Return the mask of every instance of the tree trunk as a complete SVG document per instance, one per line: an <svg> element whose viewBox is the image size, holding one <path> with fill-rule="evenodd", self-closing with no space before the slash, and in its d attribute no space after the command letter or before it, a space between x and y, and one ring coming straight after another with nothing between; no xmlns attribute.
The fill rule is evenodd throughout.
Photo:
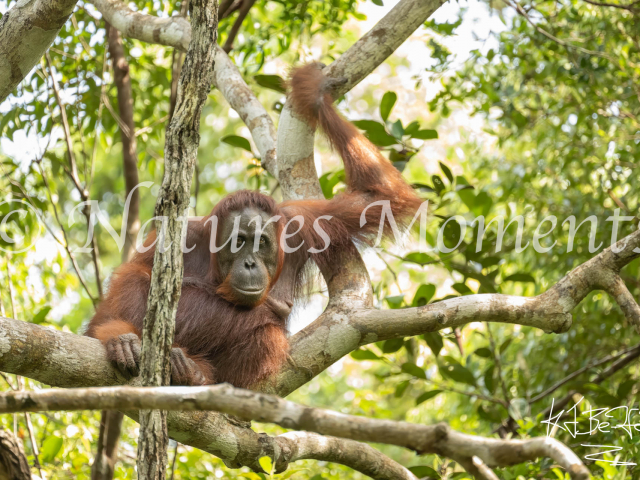
<svg viewBox="0 0 640 480"><path fill-rule="evenodd" d="M134 188L139 184L137 165L137 146L133 113L133 97L129 65L126 59L120 33L106 22L108 48L114 71L114 81L117 89L119 117L122 123L120 129L123 153L123 171L126 189L125 200L130 198L130 202L128 207L125 240L121 257L123 262L128 261L135 251L135 242L140 225L139 218L139 190ZM115 464L117 460L118 443L123 417L123 413L116 411L102 411L100 431L95 459L92 468L92 480L112 480Z"/></svg>
<svg viewBox="0 0 640 480"><path fill-rule="evenodd" d="M118 411L108 410L103 410L101 418L100 429L96 454L95 458L91 471L91 480L111 480L113 477L115 466L117 459L118 442L120 435L123 417L122 413Z"/></svg>
<svg viewBox="0 0 640 480"><path fill-rule="evenodd" d="M21 442L11 433L5 430L0 430L0 480L31 480L31 475L30 468Z"/></svg>
<svg viewBox="0 0 640 480"><path fill-rule="evenodd" d="M212 85L217 29L217 14L218 4L216 0L194 0L191 5L192 35L179 81L176 107L167 131L165 150L165 172L155 209L157 238L146 316L144 322L142 345L141 372L143 385L148 386L168 385L170 380L170 358L175 326L175 316L180 295L183 275L182 238L183 222L187 218L192 178L196 163L199 140L200 115ZM154 410L141 410L140 415L140 433L138 451L138 475L140 480L164 480L166 472L168 435L166 412Z"/></svg>

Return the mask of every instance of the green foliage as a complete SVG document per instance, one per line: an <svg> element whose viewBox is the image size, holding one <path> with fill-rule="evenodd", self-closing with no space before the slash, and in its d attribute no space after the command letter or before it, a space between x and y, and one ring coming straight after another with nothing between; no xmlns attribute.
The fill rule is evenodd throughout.
<svg viewBox="0 0 640 480"><path fill-rule="evenodd" d="M354 122L430 203L429 222L423 239L412 233L404 248L381 251L384 268L371 267L376 306L391 309L436 305L443 299L490 292L532 297L545 291L570 270L590 259L588 224L581 227L569 251L568 226L560 223L573 214L579 223L592 214L599 221L594 244L610 244L613 224L604 220L619 206L625 215L638 215L639 205L640 79L637 12L595 6L581 0L520 2L534 16L536 27L510 10L493 10L504 19L505 29L494 36L491 49L474 50L467 62L457 62L448 40L460 33L466 10L444 24L429 19L427 45L433 62L425 74L435 82L428 109L410 110L406 94L388 83L366 89L359 98L348 98L339 107L348 110L361 99L366 105ZM573 312L573 326L568 333L553 335L505 324L472 323L458 331L448 328L416 337L391 339L360 348L290 396L293 400L346 413L429 424L444 420L465 433L491 436L500 428L522 438L547 434L540 412L572 390L586 397L580 414L591 408L638 404L638 362L599 382L598 376L609 364L587 370L537 402L531 400L574 371L638 343L639 337L608 295L596 291ZM67 226L79 194L66 173L69 164L65 141L57 134L44 153L16 158L0 152L2 200L21 200L40 208L52 233L40 228L36 214L10 218L3 226L10 236L23 233L26 242L39 241L37 253L0 253L0 299L8 315L78 334L95 309L62 245L83 246L87 227L81 214ZM65 103L80 180L117 230L123 217L124 185L116 90L112 84L104 42L104 26L88 5L77 10L49 51L57 80L65 89ZM230 55L275 119L284 101L282 77L264 65L291 64L308 57L308 45L321 45L324 61L337 57L355 37L344 22L365 20L354 0L255 2ZM205 214L223 195L243 187L277 194L277 182L263 171L251 148L248 131L216 90L212 92L203 113L200 151L192 214ZM140 180L160 183L163 167L164 130L168 119L172 49L124 38L133 86ZM89 478L99 426L97 411L32 415L42 463L49 478ZM35 143L35 137L61 131L60 108L51 92L51 71L44 60L0 112L0 138L20 146ZM214 457L180 445L176 458L175 479L229 478L267 479L265 474L229 469ZM388 446L376 446L421 477L466 478L459 465ZM541 244L557 243L549 253L516 250L516 224L506 228L500 240L495 219L505 216L505 225L517 215L524 215L525 244L543 218L556 215L560 224ZM300 462L272 478L343 480L365 478L339 465ZM498 470L499 478L567 478L551 461L541 460ZM597 431L583 443L621 446L621 460L640 459L639 442L619 431ZM115 478L134 478L136 425L126 420ZM121 257L101 225L96 227L103 283ZM638 469L598 461L588 464L595 479L638 478ZM323 166L320 184L327 199L344 190L344 169ZM90 295L98 297L91 255L74 256ZM137 0L132 5L151 14L175 15L182 4ZM638 260L623 269L622 275L635 298L640 295ZM154 189L141 195L141 219L153 216ZM568 443L583 457L590 452L560 429L556 437ZM30 456L33 451L22 415L16 429ZM221 19L220 36L223 43L237 16ZM457 120L466 114L484 126L479 133ZM404 60L390 59L388 77L396 77ZM452 252L433 250L444 222L443 242ZM622 223L618 238L636 229L637 222ZM2 416L0 427L13 430L13 418ZM485 216L486 231L482 239L476 217ZM259 425L269 434L279 434L282 428ZM6 284L11 273L15 311ZM582 415L578 427L589 430L588 416ZM265 456L263 470L272 473L272 460ZM418 250L419 239L427 242L430 251ZM55 217L66 227L66 240ZM1 248L11 246L0 236ZM1 216L10 211L0 204Z"/></svg>

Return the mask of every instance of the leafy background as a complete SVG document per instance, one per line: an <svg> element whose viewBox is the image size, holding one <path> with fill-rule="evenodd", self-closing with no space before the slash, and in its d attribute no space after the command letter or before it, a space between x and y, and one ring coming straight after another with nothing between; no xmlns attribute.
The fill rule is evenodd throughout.
<svg viewBox="0 0 640 480"><path fill-rule="evenodd" d="M568 226L561 223L573 214L578 224L593 215L598 224L595 245L611 243L613 210L635 219L621 223L619 237L637 228L640 89L640 45L638 10L602 6L584 0L526 1L520 3L463 1L446 5L390 59L338 104L340 109L380 147L432 205L426 242L434 246L441 225L446 247L460 246L450 253L419 252L416 234L401 245L363 253L373 279L377 306L392 309L423 305L454 296L493 292L530 296L544 292L568 271L590 258L588 223L582 227L569 250ZM559 336L516 326L474 323L461 329L375 344L352 353L289 397L293 400L346 413L429 424L440 420L468 433L525 437L547 434L542 411L571 391L583 411L597 407L638 406L637 361L604 379L597 377L611 362L590 368L551 394L535 398L568 374L637 344L640 339L606 294L595 292L577 307L572 330ZM5 229L36 244L29 252L11 252L9 243L0 238L0 299L8 316L78 333L95 309L90 296L97 297L94 264L89 254L74 255L88 288L83 288L63 245L83 246L87 224L76 211L73 226L67 226L80 195L66 174L67 150L61 130L60 109L51 90L51 74L60 84L82 182L116 231L120 229L124 190L116 92L105 50L104 23L92 5L81 2L50 50L52 67L45 62L0 107L0 185L4 202L23 200L44 211L45 230L34 214L9 217ZM279 81L294 62L335 59L392 6L386 1L260 1L255 3L230 55L276 120L284 98ZM241 188L257 189L280 196L276 183L262 168L247 129L215 89L204 110L197 177L192 198L193 214L206 214L223 195ZM141 195L141 221L151 217L163 166L164 127L168 113L172 49L124 39L134 90L140 180L156 182ZM46 478L89 478L99 421L98 412L31 414L42 472ZM232 471L211 455L175 443L169 452L173 478L264 478L246 470ZM498 253L495 224L488 230L480 251L476 251L478 215L511 219L523 214L524 242L532 241L538 223L554 214L559 224L540 244L553 247L548 253L516 249L516 224L509 228ZM637 428L630 435L619 429L574 439L562 430L555 435L583 457L594 451L580 444L619 446L618 461L640 459ZM457 464L434 456L419 457L398 447L376 446L423 477L465 478ZM363 478L344 467L320 462L300 462L279 478L336 479ZM319 172L324 193L328 198L344 188L341 162L320 139ZM499 478L569 478L548 459L498 470ZM137 425L126 418L116 478L134 478ZM96 226L101 277L104 282L121 257L104 227ZM296 331L320 311L327 297L320 282L309 302L296 306L291 327ZM595 478L640 478L640 468L585 459ZM33 464L34 451L25 417L4 415L0 426L17 431ZM170 16L180 11L180 2L134 1L136 9L156 15ZM639 261L624 268L623 275L636 299L640 291ZM222 41L235 19L234 15L219 24ZM2 390L19 386L16 377L4 376ZM257 429L278 434L280 428L256 424ZM580 430L589 431L587 416L581 416ZM46 388L27 379L26 388ZM14 2L0 2L1 13ZM0 207L4 216L10 211L7 202Z"/></svg>

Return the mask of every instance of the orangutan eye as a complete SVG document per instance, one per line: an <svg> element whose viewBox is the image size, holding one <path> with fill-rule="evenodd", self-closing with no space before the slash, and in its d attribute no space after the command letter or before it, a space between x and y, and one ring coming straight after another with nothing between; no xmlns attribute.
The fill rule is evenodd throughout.
<svg viewBox="0 0 640 480"><path fill-rule="evenodd" d="M266 238L263 236L261 236L259 241L259 245L262 246L266 245Z"/></svg>
<svg viewBox="0 0 640 480"><path fill-rule="evenodd" d="M236 242L236 248L241 248L243 245L245 241L245 238L242 236L238 236Z"/></svg>

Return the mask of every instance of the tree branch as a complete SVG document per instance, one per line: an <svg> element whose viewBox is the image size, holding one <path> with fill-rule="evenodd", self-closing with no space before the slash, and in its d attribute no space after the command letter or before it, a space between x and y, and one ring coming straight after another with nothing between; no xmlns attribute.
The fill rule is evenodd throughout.
<svg viewBox="0 0 640 480"><path fill-rule="evenodd" d="M639 344L631 348L625 350L614 355L609 355L599 360L589 364L573 372L553 385L529 400L529 404L531 405L545 398L558 389L583 373L591 369L617 359L628 354L640 353L640 344Z"/></svg>
<svg viewBox="0 0 640 480"><path fill-rule="evenodd" d="M15 2L13 6L0 20L0 101L1 103L38 63L44 54L55 39L58 33L73 11L78 0L36 0L28 2Z"/></svg>
<svg viewBox="0 0 640 480"><path fill-rule="evenodd" d="M119 0L91 0L96 9L102 14L107 22L121 32L124 36L140 40L149 43L172 46L186 52L191 39L191 26L186 18L179 16L160 18L133 11L125 4Z"/></svg>
<svg viewBox="0 0 640 480"><path fill-rule="evenodd" d="M125 182L125 200L131 196L127 218L125 242L122 254L122 262L127 261L135 251L135 240L140 226L139 215L139 190L135 188L139 182L139 177L137 167L137 147L135 122L133 116L134 104L129 65L126 59L122 39L118 31L107 23L106 28L109 54L113 65L114 81L117 91L119 116L123 124L120 129L123 154L123 170Z"/></svg>
<svg viewBox="0 0 640 480"><path fill-rule="evenodd" d="M232 50L234 41L243 23L251 8L255 4L255 0L243 0L242 5L240 8L238 16L231 29L224 44L223 49L227 54Z"/></svg>
<svg viewBox="0 0 640 480"><path fill-rule="evenodd" d="M367 444L351 440L321 435L310 432L301 432L297 431L282 434L276 439L289 441L291 447L289 462L304 459L311 459L348 465L355 470L375 479L406 480L417 480L416 476L407 469Z"/></svg>
<svg viewBox="0 0 640 480"><path fill-rule="evenodd" d="M62 390L44 390L37 392L10 392L0 396L0 413L26 412L60 410L108 409L138 410L142 409L187 410L199 411L213 410L236 416L242 419L273 423L286 428L292 428L355 440L396 445L410 449L421 454L434 453L445 456L471 459L476 455L488 466L506 466L533 460L542 456L550 457L568 471L574 479L587 479L590 473L576 455L563 444L551 438L536 438L524 440L501 440L467 435L452 430L446 424L420 425L398 421L371 419L366 417L347 415L327 410L303 406L274 396L237 388L227 384L204 387L149 387L145 388L127 387Z"/></svg>
<svg viewBox="0 0 640 480"><path fill-rule="evenodd" d="M262 166L274 175L276 163L276 130L272 119L264 107L246 83L238 69L226 53L218 46L216 50L214 78L214 84L220 91L231 107L237 112L249 129L261 157Z"/></svg>

